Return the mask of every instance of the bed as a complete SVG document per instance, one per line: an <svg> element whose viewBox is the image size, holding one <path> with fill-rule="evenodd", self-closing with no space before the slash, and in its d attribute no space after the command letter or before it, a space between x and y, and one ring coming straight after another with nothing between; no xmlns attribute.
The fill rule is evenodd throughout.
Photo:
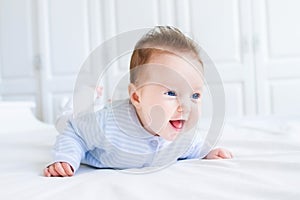
<svg viewBox="0 0 300 200"><path fill-rule="evenodd" d="M300 116L258 117L226 120L226 124L221 138L218 145L230 149L235 155L234 159L228 160L184 160L162 169L149 173L142 173L138 170L129 171L102 169L96 169L85 166L81 166L76 176L64 178L55 177L49 178L43 177L42 170L51 159L51 148L55 140L57 133L53 125L44 124L35 118L29 108L34 104L24 102L0 103L0 199L6 200L11 199L99 199L107 199L111 200L118 199L126 200L143 199L147 200L170 199L174 200L183 199L300 199Z"/></svg>

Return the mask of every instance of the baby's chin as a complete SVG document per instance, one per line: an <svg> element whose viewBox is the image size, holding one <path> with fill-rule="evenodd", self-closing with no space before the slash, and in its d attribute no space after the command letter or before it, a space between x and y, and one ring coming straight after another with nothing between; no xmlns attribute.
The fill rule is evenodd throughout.
<svg viewBox="0 0 300 200"><path fill-rule="evenodd" d="M156 135L158 135L164 139L168 141L172 141L176 140L179 136L188 132L192 130L193 131L196 126L197 123L192 123L188 121L184 121L182 126L179 127L181 128L175 127L171 124L170 123L165 127L163 131L161 131Z"/></svg>
<svg viewBox="0 0 300 200"><path fill-rule="evenodd" d="M183 130L174 129L174 128L168 125L165 129L165 130L158 133L159 136L168 141L172 141L176 140L176 139L179 135L183 133Z"/></svg>
<svg viewBox="0 0 300 200"><path fill-rule="evenodd" d="M151 130L151 131L148 130L152 135L160 137L165 140L168 141L173 141L177 138L180 133L179 132L166 130L168 128L164 128L166 129L159 131L155 131Z"/></svg>
<svg viewBox="0 0 300 200"><path fill-rule="evenodd" d="M153 135L158 136L168 141L172 141L176 140L179 136L179 135L183 134L189 130L191 129L191 124L195 125L197 123L191 123L191 121L189 120L168 120L170 121L165 121L163 125L161 123L160 126L152 126L155 124L151 124L151 125L147 127L148 131Z"/></svg>
<svg viewBox="0 0 300 200"><path fill-rule="evenodd" d="M161 137L167 141L171 141L169 142L176 140L177 136L178 138L178 133L170 133L166 136Z"/></svg>

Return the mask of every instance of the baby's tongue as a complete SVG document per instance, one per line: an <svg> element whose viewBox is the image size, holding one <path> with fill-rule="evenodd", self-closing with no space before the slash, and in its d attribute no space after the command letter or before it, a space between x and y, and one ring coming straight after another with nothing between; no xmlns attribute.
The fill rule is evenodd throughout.
<svg viewBox="0 0 300 200"><path fill-rule="evenodd" d="M183 120L171 120L170 122L174 128L175 127L177 129L181 129L183 126Z"/></svg>

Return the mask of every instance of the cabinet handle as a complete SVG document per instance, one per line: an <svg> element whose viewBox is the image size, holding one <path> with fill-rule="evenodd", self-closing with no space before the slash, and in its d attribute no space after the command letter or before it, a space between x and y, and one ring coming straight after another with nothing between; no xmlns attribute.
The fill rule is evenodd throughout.
<svg viewBox="0 0 300 200"><path fill-rule="evenodd" d="M254 35L253 38L253 49L254 53L258 52L260 47L260 37L259 39L258 35Z"/></svg>
<svg viewBox="0 0 300 200"><path fill-rule="evenodd" d="M40 55L36 55L35 57L34 55L33 62L33 66L35 71L40 71L41 69L41 59Z"/></svg>
<svg viewBox="0 0 300 200"><path fill-rule="evenodd" d="M249 43L246 37L243 37L241 43L241 51L244 55L245 54L249 53Z"/></svg>

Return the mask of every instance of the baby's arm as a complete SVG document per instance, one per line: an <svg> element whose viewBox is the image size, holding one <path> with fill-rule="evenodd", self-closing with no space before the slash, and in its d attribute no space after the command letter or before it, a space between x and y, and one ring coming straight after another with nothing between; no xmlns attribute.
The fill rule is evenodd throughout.
<svg viewBox="0 0 300 200"><path fill-rule="evenodd" d="M85 143L79 134L75 122L71 122L70 119L67 124L67 128L65 129L63 133L58 135L57 138L54 149L54 162L48 166L44 170L44 175L48 177L53 176L72 176L79 167L80 163L86 152L87 148Z"/></svg>
<svg viewBox="0 0 300 200"><path fill-rule="evenodd" d="M57 117L55 124L55 127L59 133L62 133L66 127L67 121L73 117L73 100L72 98L68 100L68 101L63 107L61 112ZM102 99L103 93L103 87L101 86L97 86L96 89L96 96L95 105L97 109L99 109L103 107L106 102ZM108 102L110 101L112 100L108 100Z"/></svg>
<svg viewBox="0 0 300 200"><path fill-rule="evenodd" d="M226 149L220 148L216 148L218 149L214 149L209 152L204 159L229 159L233 158L233 154L229 151Z"/></svg>

